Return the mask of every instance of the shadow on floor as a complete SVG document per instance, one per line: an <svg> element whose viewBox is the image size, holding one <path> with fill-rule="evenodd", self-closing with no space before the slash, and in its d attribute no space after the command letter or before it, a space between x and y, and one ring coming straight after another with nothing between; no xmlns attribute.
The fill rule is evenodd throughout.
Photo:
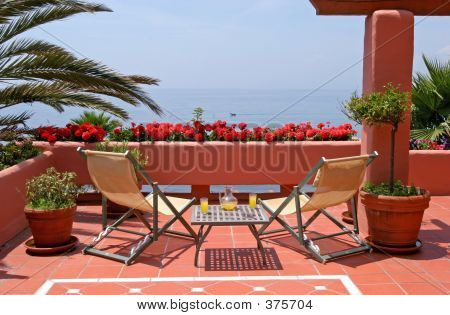
<svg viewBox="0 0 450 315"><path fill-rule="evenodd" d="M283 268L274 248L265 248L265 253L267 262L264 266L260 251L255 248L209 248L205 250L205 271L244 271L267 270L282 270Z"/></svg>

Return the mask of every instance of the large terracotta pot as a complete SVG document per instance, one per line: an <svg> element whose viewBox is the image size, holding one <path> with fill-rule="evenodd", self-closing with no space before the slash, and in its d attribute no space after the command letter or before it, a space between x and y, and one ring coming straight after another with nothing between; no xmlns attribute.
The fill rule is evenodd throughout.
<svg viewBox="0 0 450 315"><path fill-rule="evenodd" d="M371 242L384 246L397 247L411 247L415 246L418 236L424 212L429 207L430 195L429 191L421 191L424 193L419 196L401 197L381 196L371 194L361 191L360 194L362 203L365 207L369 230L369 235Z"/></svg>
<svg viewBox="0 0 450 315"><path fill-rule="evenodd" d="M70 208L54 210L43 210L39 211L32 209L25 208L25 214L32 232L35 246L39 248L44 248L55 247L67 244L70 241L73 223L76 209L76 205Z"/></svg>

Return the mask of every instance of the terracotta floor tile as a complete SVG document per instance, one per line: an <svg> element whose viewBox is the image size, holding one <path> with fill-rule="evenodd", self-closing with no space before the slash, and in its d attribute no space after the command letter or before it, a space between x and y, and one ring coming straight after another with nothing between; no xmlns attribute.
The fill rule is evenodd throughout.
<svg viewBox="0 0 450 315"><path fill-rule="evenodd" d="M123 265L119 265L117 266L88 266L80 273L79 278L115 278L119 276L121 271L124 266Z"/></svg>
<svg viewBox="0 0 450 315"><path fill-rule="evenodd" d="M119 295L128 293L129 289L126 287L122 285L113 283L99 283L101 284L96 284L87 286L83 288L80 290L81 294L86 295Z"/></svg>
<svg viewBox="0 0 450 315"><path fill-rule="evenodd" d="M85 267L83 266L62 265L54 270L49 276L53 279L63 278L61 279L79 278L78 277Z"/></svg>
<svg viewBox="0 0 450 315"><path fill-rule="evenodd" d="M33 294L42 286L45 281L46 280L40 279L39 280L33 279L32 279L24 281L17 286L11 289L6 293L9 295L28 295Z"/></svg>
<svg viewBox="0 0 450 315"><path fill-rule="evenodd" d="M309 263L293 264L285 263L284 265L282 262L282 269L278 271L280 275L311 275L318 274L317 270L313 265Z"/></svg>
<svg viewBox="0 0 450 315"><path fill-rule="evenodd" d="M176 283L169 282L165 283L159 283L149 287L142 289L142 293L148 295L180 295L187 294L191 292L190 288L180 283Z"/></svg>
<svg viewBox="0 0 450 315"><path fill-rule="evenodd" d="M358 287L363 294L370 295L401 295L405 294L403 290L396 284L358 284Z"/></svg>
<svg viewBox="0 0 450 315"><path fill-rule="evenodd" d="M305 295L309 294L314 291L314 287L311 285L307 284L302 281L280 281L278 282L268 286L267 289L276 293L276 294L287 295L292 295L290 294L299 295Z"/></svg>
<svg viewBox="0 0 450 315"><path fill-rule="evenodd" d="M134 264L132 265L123 267L119 275L120 278L137 278L152 277L156 277L160 274L160 270L158 267L146 265L144 264Z"/></svg>
<svg viewBox="0 0 450 315"><path fill-rule="evenodd" d="M380 273L378 274L354 274L350 275L351 280L358 285L361 284L391 284L395 283L392 279L391 277L384 273Z"/></svg>
<svg viewBox="0 0 450 315"><path fill-rule="evenodd" d="M444 288L441 286L436 286L426 283L402 283L401 286L408 294L413 295L439 295L444 294L448 295L450 293L448 289Z"/></svg>
<svg viewBox="0 0 450 315"><path fill-rule="evenodd" d="M219 282L207 287L205 291L211 294L220 295L242 295L251 293L253 290L252 288L246 285L236 281L226 281L222 282Z"/></svg>

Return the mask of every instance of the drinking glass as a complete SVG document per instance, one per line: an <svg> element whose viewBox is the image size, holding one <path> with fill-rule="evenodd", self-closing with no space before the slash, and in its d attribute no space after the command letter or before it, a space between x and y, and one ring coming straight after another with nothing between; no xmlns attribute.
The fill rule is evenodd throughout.
<svg viewBox="0 0 450 315"><path fill-rule="evenodd" d="M202 198L200 198L200 204L202 213L206 214L208 211L208 198L204 197Z"/></svg>
<svg viewBox="0 0 450 315"><path fill-rule="evenodd" d="M249 196L249 207L253 209L254 208L256 207L257 203L257 194L255 193L250 193Z"/></svg>

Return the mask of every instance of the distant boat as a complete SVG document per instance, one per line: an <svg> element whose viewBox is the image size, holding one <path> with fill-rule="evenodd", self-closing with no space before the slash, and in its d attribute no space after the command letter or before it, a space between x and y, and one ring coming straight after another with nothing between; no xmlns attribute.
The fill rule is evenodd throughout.
<svg viewBox="0 0 450 315"><path fill-rule="evenodd" d="M232 117L236 117L237 114L235 113L230 113L231 118Z"/></svg>

